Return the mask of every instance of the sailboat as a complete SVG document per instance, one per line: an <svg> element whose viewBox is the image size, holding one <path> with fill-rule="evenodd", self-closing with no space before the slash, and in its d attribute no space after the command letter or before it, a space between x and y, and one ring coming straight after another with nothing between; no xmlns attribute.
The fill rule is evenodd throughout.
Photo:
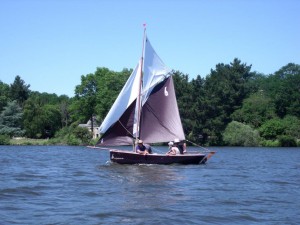
<svg viewBox="0 0 300 225"><path fill-rule="evenodd" d="M135 151L135 146L138 140L143 140L144 143L154 144L155 143L163 143L178 139L182 141L185 140L185 136L179 113L171 70L167 67L156 53L151 44L146 34L146 28L144 28L142 55L136 67L133 71L99 128L100 138L95 147L110 150L110 161L122 164L170 164L174 163L185 164L201 164L206 162L215 152L209 152L189 153L174 155L169 155L156 153L148 154L140 154ZM114 146L124 146L127 145L132 145L134 150L124 150L110 148Z"/></svg>

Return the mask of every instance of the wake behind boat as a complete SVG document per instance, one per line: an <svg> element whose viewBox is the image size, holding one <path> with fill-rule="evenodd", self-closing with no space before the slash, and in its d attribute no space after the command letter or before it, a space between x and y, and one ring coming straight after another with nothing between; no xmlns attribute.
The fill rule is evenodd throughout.
<svg viewBox="0 0 300 225"><path fill-rule="evenodd" d="M127 81L100 127L99 131L101 136L96 146L100 148L107 146L112 146L133 145L133 151L105 148L110 150L110 161L122 164L170 164L174 163L187 164L197 164L205 163L215 152L205 153L191 153L171 155L161 154L140 154L135 151L135 144L141 139L146 143L152 144L155 143L164 143L176 139L184 141L185 137L178 108L173 80L170 69L166 67L154 50L149 41L146 35L146 29L144 29L143 47L142 56L137 66Z"/></svg>

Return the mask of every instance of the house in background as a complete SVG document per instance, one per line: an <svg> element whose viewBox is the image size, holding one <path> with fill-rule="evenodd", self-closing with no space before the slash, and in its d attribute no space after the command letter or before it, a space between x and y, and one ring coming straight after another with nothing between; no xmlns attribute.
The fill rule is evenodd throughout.
<svg viewBox="0 0 300 225"><path fill-rule="evenodd" d="M86 124L80 124L77 126L87 128L91 133L92 131L93 137L93 139L99 138L99 127L100 125L96 119L95 115L94 117L93 115L93 131L92 128L92 123L90 119Z"/></svg>

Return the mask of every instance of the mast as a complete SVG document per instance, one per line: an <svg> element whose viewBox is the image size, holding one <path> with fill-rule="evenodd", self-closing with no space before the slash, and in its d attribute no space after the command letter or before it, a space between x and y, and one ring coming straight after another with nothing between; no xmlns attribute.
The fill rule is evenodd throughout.
<svg viewBox="0 0 300 225"><path fill-rule="evenodd" d="M137 101L138 107L138 111L136 131L136 141L134 142L137 142L140 135L140 127L141 109L141 90L143 83L143 73L144 55L145 42L146 36L146 24L143 24L144 28L143 41L142 50L141 63L140 76L140 80L138 92Z"/></svg>

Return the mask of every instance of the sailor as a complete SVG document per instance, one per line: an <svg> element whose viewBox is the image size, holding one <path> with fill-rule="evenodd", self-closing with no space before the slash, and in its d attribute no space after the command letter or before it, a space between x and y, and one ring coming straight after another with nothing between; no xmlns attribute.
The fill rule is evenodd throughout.
<svg viewBox="0 0 300 225"><path fill-rule="evenodd" d="M180 153L178 146L177 148L177 143L170 142L168 143L169 147L169 151L165 154L168 155L179 155Z"/></svg>
<svg viewBox="0 0 300 225"><path fill-rule="evenodd" d="M183 154L187 152L186 149L186 143L185 142L181 142L177 137L175 140L174 138L174 144L176 144L180 152L180 154Z"/></svg>
<svg viewBox="0 0 300 225"><path fill-rule="evenodd" d="M169 148L170 151L171 149L172 148L174 144L171 140L168 144Z"/></svg>
<svg viewBox="0 0 300 225"><path fill-rule="evenodd" d="M150 144L146 144L145 142L144 146L145 146L147 151L148 151L149 154L152 154L152 149Z"/></svg>
<svg viewBox="0 0 300 225"><path fill-rule="evenodd" d="M137 146L136 147L136 151L137 153L146 155L149 154L149 153L145 145L144 145L142 140L139 140Z"/></svg>

